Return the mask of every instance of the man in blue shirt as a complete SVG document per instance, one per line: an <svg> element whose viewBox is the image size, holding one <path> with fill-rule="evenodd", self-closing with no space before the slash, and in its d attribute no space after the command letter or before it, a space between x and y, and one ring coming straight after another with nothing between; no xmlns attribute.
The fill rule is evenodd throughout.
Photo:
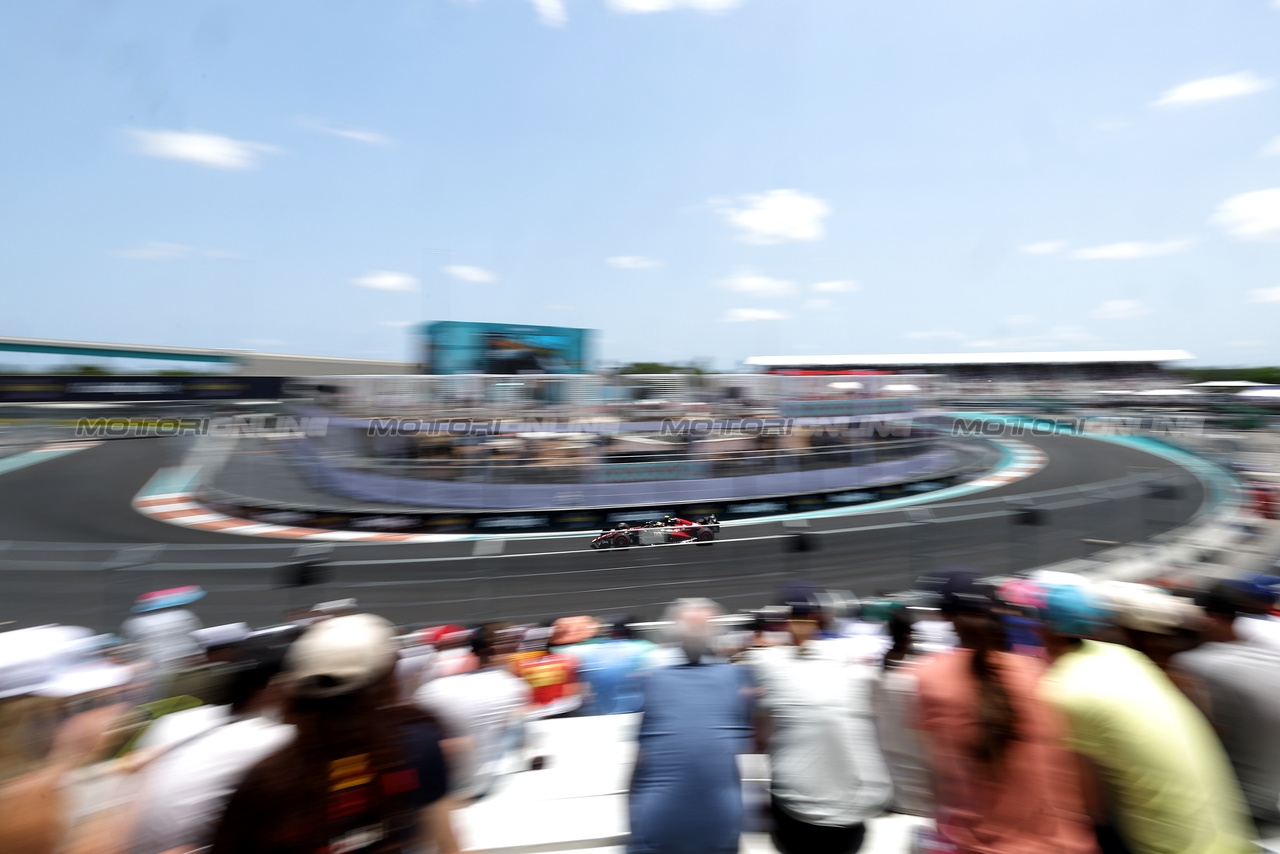
<svg viewBox="0 0 1280 854"><path fill-rule="evenodd" d="M687 599L678 601L667 613L683 655L683 663L655 670L645 681L644 712L638 736L638 753L629 798L631 836L627 848L628 854L738 854L743 817L742 793L736 755L750 749L751 694L748 669L715 661L709 655L716 626L711 620L721 612L716 603L703 599Z"/></svg>

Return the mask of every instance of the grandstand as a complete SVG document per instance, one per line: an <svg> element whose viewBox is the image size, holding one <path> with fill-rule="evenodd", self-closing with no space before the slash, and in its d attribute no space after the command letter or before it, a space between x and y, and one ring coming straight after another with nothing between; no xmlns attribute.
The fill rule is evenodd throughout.
<svg viewBox="0 0 1280 854"><path fill-rule="evenodd" d="M1130 351L1018 352L991 353L753 356L745 364L766 374L803 375L910 373L938 376L945 394L963 396L973 394L1017 395L1032 394L1080 395L1162 388L1182 382L1174 373L1173 365L1195 358L1185 350L1134 350Z"/></svg>

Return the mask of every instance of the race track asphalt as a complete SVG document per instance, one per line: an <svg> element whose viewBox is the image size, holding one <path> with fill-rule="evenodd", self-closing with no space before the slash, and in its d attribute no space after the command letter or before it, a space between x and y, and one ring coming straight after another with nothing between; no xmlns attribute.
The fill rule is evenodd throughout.
<svg viewBox="0 0 1280 854"><path fill-rule="evenodd" d="M178 528L137 514L129 502L158 469L180 462L186 439L117 440L0 476L0 622L19 626L58 621L114 631L138 593L183 584L201 584L209 595L193 608L206 624L239 621L266 626L299 605L355 596L362 607L405 625L503 618L532 622L572 613L623 614L650 619L677 596L708 596L730 609L763 607L786 580L802 578L859 596L909 587L913 579L941 566L967 566L984 573L1002 573L1086 555L1112 542L1135 541L1183 523L1201 507L1206 491L1192 474L1141 450L1082 437L1023 437L1047 453L1047 467L1025 479L968 497L916 507L810 520L803 530L775 522L726 527L712 546L679 545L596 552L585 548L590 537L381 545L336 544L318 583L302 588L285 586L299 544ZM1027 507L1041 510L1036 524L1023 524ZM1151 478L1175 489L1153 494Z"/></svg>

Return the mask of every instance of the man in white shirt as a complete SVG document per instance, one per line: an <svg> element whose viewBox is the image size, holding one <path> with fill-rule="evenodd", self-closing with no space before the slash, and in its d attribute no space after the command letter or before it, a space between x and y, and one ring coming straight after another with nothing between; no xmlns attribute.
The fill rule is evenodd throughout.
<svg viewBox="0 0 1280 854"><path fill-rule="evenodd" d="M877 742L870 693L878 673L873 666L850 661L839 640L821 637L818 609L809 603L793 604L789 627L796 645L752 650L748 659L762 693L761 706L769 716L762 729L767 731L771 758L774 844L782 854L850 854L859 850L865 838L865 821L883 811L892 798L891 778Z"/></svg>
<svg viewBox="0 0 1280 854"><path fill-rule="evenodd" d="M279 705L278 688L272 680L280 672L287 643L248 642L236 659L237 668L231 682L231 705L199 707L161 717L140 741L139 750L156 752L161 755L146 767L139 788L137 807L139 816L131 854L154 854L183 846L201 847L209 844L229 798L248 771L262 759L280 749L294 737L294 729L273 719Z"/></svg>
<svg viewBox="0 0 1280 854"><path fill-rule="evenodd" d="M482 627L472 635L472 649L478 659L479 670L435 679L420 687L414 697L416 703L439 720L450 740L446 742L446 754L449 758L451 790L454 797L463 802L482 797L489 792L500 775L511 768L520 736L523 710L531 703L532 695L528 683L507 671L504 665L513 642L500 637L493 627Z"/></svg>

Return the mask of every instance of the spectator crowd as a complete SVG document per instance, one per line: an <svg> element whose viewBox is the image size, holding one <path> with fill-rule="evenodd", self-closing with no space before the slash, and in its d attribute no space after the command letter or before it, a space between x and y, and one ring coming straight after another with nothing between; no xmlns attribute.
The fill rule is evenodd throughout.
<svg viewBox="0 0 1280 854"><path fill-rule="evenodd" d="M912 592L838 609L813 585L790 582L763 611L728 616L710 599L679 599L660 623L572 615L535 626L503 623L404 630L346 600L322 603L268 629L235 624L203 628L192 609L204 591L190 586L145 594L115 636L64 625L0 631L0 853L175 854L208 851L218 854L454 854L471 846L455 826L454 811L494 796L512 775L540 769L550 760L531 720L637 713L636 756L628 790L629 854L734 854L745 826L764 819L780 854L853 854L865 844L869 820L891 812L923 817L908 850L933 854L1237 854L1280 834L1280 634L1271 579L1213 579L1191 592L1045 572L993 580L956 568L920 579ZM744 798L739 756L767 754L769 798L761 817Z"/></svg>

